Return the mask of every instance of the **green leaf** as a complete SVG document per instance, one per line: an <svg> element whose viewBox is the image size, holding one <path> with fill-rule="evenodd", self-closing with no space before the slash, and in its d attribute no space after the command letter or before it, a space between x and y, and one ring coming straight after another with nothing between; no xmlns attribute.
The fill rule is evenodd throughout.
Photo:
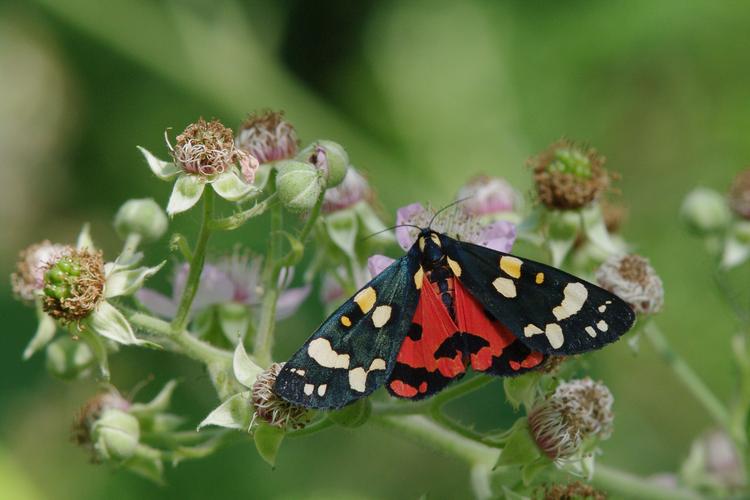
<svg viewBox="0 0 750 500"><path fill-rule="evenodd" d="M200 177L193 175L181 175L175 183L166 210L168 215L171 217L178 213L184 212L194 206L199 200L205 187L205 181Z"/></svg>
<svg viewBox="0 0 750 500"><path fill-rule="evenodd" d="M523 483L527 486L531 484L535 477L546 468L554 463L546 456L544 455L532 462L527 464L522 467L522 477Z"/></svg>
<svg viewBox="0 0 750 500"><path fill-rule="evenodd" d="M278 453L285 434L284 430L264 423L261 423L255 430L253 435L256 448L260 456L273 468L275 464Z"/></svg>
<svg viewBox="0 0 750 500"><path fill-rule="evenodd" d="M347 210L343 210L325 216L325 225L327 233L332 242L348 256L352 258L356 257L355 252L355 244L359 225L357 216L355 212Z"/></svg>
<svg viewBox="0 0 750 500"><path fill-rule="evenodd" d="M495 466L495 467L513 465L523 465L531 463L541 457L541 453L533 439L529 430L528 425L518 425L508 439Z"/></svg>
<svg viewBox="0 0 750 500"><path fill-rule="evenodd" d="M371 404L368 398L361 398L354 403L339 410L328 412L328 418L335 423L341 426L352 428L363 425L368 419L371 413Z"/></svg>
<svg viewBox="0 0 750 500"><path fill-rule="evenodd" d="M239 201L258 191L256 187L246 183L233 171L229 171L222 174L212 182L212 186L215 192L221 197L229 201Z"/></svg>
<svg viewBox="0 0 750 500"><path fill-rule="evenodd" d="M159 159L143 147L136 146L145 158L151 171L159 178L166 181L172 178L180 172L180 168L172 162L167 162Z"/></svg>
<svg viewBox="0 0 750 500"><path fill-rule="evenodd" d="M539 391L538 385L542 377L541 372L530 372L523 375L505 378L503 382L506 397L516 411L522 403L526 408L530 408L534 403Z"/></svg>

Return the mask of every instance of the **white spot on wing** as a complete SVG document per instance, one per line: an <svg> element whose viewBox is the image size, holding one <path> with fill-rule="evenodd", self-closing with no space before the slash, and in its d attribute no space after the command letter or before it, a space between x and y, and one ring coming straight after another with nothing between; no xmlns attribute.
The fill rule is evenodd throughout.
<svg viewBox="0 0 750 500"><path fill-rule="evenodd" d="M558 321L568 318L578 313L581 309L586 301L588 294L586 287L581 283L570 283L563 289L564 297L562 303L553 309L552 313Z"/></svg>
<svg viewBox="0 0 750 500"><path fill-rule="evenodd" d="M392 310L391 306L387 305L383 305L376 307L372 315L372 319L373 323L376 328L380 328L386 324L390 320Z"/></svg>
<svg viewBox="0 0 750 500"><path fill-rule="evenodd" d="M381 358L375 358L371 363L370 367L367 371L362 367L357 367L348 371L348 375L350 388L358 392L365 392L367 376L370 372L378 370L386 370L386 365L385 360Z"/></svg>
<svg viewBox="0 0 750 500"><path fill-rule="evenodd" d="M325 395L327 388L327 384L322 384L318 387L317 391L319 397L320 395L321 397Z"/></svg>
<svg viewBox="0 0 750 500"><path fill-rule="evenodd" d="M608 325L605 320L600 320L596 325L599 330L603 332L606 332L608 329Z"/></svg>
<svg viewBox="0 0 750 500"><path fill-rule="evenodd" d="M589 326L588 325L585 329L586 333L591 337L594 338L597 336L597 332L593 327Z"/></svg>
<svg viewBox="0 0 750 500"><path fill-rule="evenodd" d="M512 280L507 278L499 277L493 281L493 285L498 292L502 295L507 298L512 298L516 297L516 289L515 285Z"/></svg>
<svg viewBox="0 0 750 500"><path fill-rule="evenodd" d="M551 323L546 325L545 330L545 334L551 346L556 349L561 347L564 342L564 338L562 330L560 326L556 323Z"/></svg>
<svg viewBox="0 0 750 500"><path fill-rule="evenodd" d="M324 338L317 338L310 342L308 346L308 355L321 366L328 368L341 368L345 369L349 367L350 358L348 354L339 354L333 349L329 340Z"/></svg>
<svg viewBox="0 0 750 500"><path fill-rule="evenodd" d="M602 305L598 307L598 311L601 313L604 313L606 310L606 305Z"/></svg>
<svg viewBox="0 0 750 500"><path fill-rule="evenodd" d="M314 390L314 385L312 384L305 384L303 389L305 394L308 396L312 395Z"/></svg>
<svg viewBox="0 0 750 500"><path fill-rule="evenodd" d="M368 371L381 370L385 370L386 368L386 364L384 359L379 358L375 358L372 362L370 366Z"/></svg>
<svg viewBox="0 0 750 500"><path fill-rule="evenodd" d="M524 329L524 334L526 337L530 337L537 334L544 333L540 328L533 324L528 324Z"/></svg>

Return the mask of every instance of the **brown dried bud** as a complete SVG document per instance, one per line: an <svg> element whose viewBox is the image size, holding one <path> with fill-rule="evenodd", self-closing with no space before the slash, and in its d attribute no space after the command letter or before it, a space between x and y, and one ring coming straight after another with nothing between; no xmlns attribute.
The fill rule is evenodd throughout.
<svg viewBox="0 0 750 500"><path fill-rule="evenodd" d="M201 117L198 121L187 126L183 132L177 136L175 146L170 148L175 162L188 174L206 177L213 177L228 171L232 165L248 163L248 156L236 148L232 131L217 120L207 122Z"/></svg>
<svg viewBox="0 0 750 500"><path fill-rule="evenodd" d="M545 500L607 500L606 494L589 485L577 481L566 485L559 484L548 486L542 491L540 496L533 497Z"/></svg>
<svg viewBox="0 0 750 500"><path fill-rule="evenodd" d="M237 147L255 157L261 164L280 160L293 158L297 154L298 148L298 140L294 126L284 119L284 113L267 110L259 114L254 112L242 125L236 141Z"/></svg>
<svg viewBox="0 0 750 500"><path fill-rule="evenodd" d="M93 425L101 416L104 411L110 409L114 409L126 411L130 406L130 402L114 389L98 394L87 401L79 410L74 420L71 431L71 437L74 442L81 446L88 447L92 446L91 429Z"/></svg>
<svg viewBox="0 0 750 500"><path fill-rule="evenodd" d="M277 376L285 363L273 363L270 367L258 376L252 388L252 402L255 409L255 417L263 420L273 426L284 429L301 429L309 422L309 413L306 408L287 402L277 395L273 390Z"/></svg>
<svg viewBox="0 0 750 500"><path fill-rule="evenodd" d="M537 194L540 201L550 209L563 210L582 208L598 198L610 186L610 175L604 167L605 158L597 153L595 149L583 147L571 141L563 139L553 144L537 156L530 159L527 163L533 171Z"/></svg>
<svg viewBox="0 0 750 500"><path fill-rule="evenodd" d="M596 273L596 279L599 285L618 296L626 302L638 313L652 314L658 312L663 305L664 293L663 285L661 280L649 263L648 259L635 254L611 257L600 266Z"/></svg>

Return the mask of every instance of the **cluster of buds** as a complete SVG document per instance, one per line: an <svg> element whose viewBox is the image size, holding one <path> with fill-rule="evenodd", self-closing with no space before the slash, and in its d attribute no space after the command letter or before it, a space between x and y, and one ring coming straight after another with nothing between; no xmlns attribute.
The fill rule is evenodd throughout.
<svg viewBox="0 0 750 500"><path fill-rule="evenodd" d="M571 141L563 139L553 144L537 156L530 159L528 163L533 172L534 180L539 201L551 210L568 210L581 208L596 200L610 185L610 175L604 167L605 158L601 156L592 148L583 147Z"/></svg>
<svg viewBox="0 0 750 500"><path fill-rule="evenodd" d="M75 443L91 451L93 461L100 462L105 461L119 463L129 459L134 455L140 439L140 426L137 418L127 412L132 404L113 389L97 395L87 402L80 410L74 422L72 430L72 437Z"/></svg>
<svg viewBox="0 0 750 500"><path fill-rule="evenodd" d="M600 383L587 378L560 383L553 394L535 406L528 415L529 429L539 449L549 458L556 461L562 461L576 457L581 450L582 444L593 439L600 440L608 438L611 433L614 416L612 412L613 396L607 387Z"/></svg>
<svg viewBox="0 0 750 500"><path fill-rule="evenodd" d="M56 320L60 320L63 324L76 323L89 316L103 299L105 282L104 265L101 252L86 249L78 250L68 247L60 258L50 264L45 273L43 292L45 296L43 300L44 311Z"/></svg>

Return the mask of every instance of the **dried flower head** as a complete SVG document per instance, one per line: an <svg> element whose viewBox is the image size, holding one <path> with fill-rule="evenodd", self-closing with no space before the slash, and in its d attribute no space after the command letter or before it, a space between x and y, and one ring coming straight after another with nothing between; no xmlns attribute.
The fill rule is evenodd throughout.
<svg viewBox="0 0 750 500"><path fill-rule="evenodd" d="M548 486L541 491L540 495L533 497L542 500L606 500L607 495L591 486L578 481L567 484L557 484Z"/></svg>
<svg viewBox="0 0 750 500"><path fill-rule="evenodd" d="M620 256L612 256L600 266L596 273L596 279L599 285L618 296L625 301L638 313L651 314L659 311L663 304L664 294L663 285L661 280L649 263L648 259L635 254Z"/></svg>
<svg viewBox="0 0 750 500"><path fill-rule="evenodd" d="M361 201L371 202L373 198L373 192L366 178L359 173L354 167L349 167L342 183L335 187L329 189L325 192L323 206L324 213L330 213L348 208Z"/></svg>
<svg viewBox="0 0 750 500"><path fill-rule="evenodd" d="M241 125L236 143L238 148L258 159L261 164L291 158L295 156L298 150L298 139L294 126L284 119L284 113L266 110L260 113L254 113Z"/></svg>
<svg viewBox="0 0 750 500"><path fill-rule="evenodd" d="M729 193L729 204L733 211L738 215L746 219L750 219L750 167L737 175L732 184Z"/></svg>
<svg viewBox="0 0 750 500"><path fill-rule="evenodd" d="M127 411L130 406L130 402L114 389L99 393L87 401L79 410L74 420L71 430L71 438L77 444L84 447L90 447L93 445L92 441L91 430L94 424L106 410L113 409Z"/></svg>
<svg viewBox="0 0 750 500"><path fill-rule="evenodd" d="M202 117L196 122L188 125L182 133L177 136L174 147L168 144L176 163L188 174L201 176L210 178L225 173L235 164L240 164L246 182L251 183L254 177L254 171L251 167L253 157L235 147L233 132L217 120L206 122Z"/></svg>
<svg viewBox="0 0 750 500"><path fill-rule="evenodd" d="M274 363L258 376L252 388L252 401L255 411L255 417L259 418L273 426L285 429L299 429L305 427L309 420L309 413L306 408L285 401L273 391L277 376L283 367L284 363Z"/></svg>
<svg viewBox="0 0 750 500"><path fill-rule="evenodd" d="M604 201L601 205L602 214L606 229L611 234L618 233L621 227L628 217L628 210L625 206Z"/></svg>
<svg viewBox="0 0 750 500"><path fill-rule="evenodd" d="M33 302L38 293L42 291L44 287L44 274L48 266L61 257L68 247L58 244L53 244L47 240L40 243L31 245L20 252L15 272L11 275L11 282L14 295L19 299L28 302Z"/></svg>
<svg viewBox="0 0 750 500"><path fill-rule="evenodd" d="M560 140L535 157L531 158L527 163L533 171L538 199L546 206L551 209L564 210L582 208L598 198L610 186L610 173L604 168L605 158L597 153L595 149L583 147L569 140Z"/></svg>
<svg viewBox="0 0 750 500"><path fill-rule="evenodd" d="M104 265L101 252L93 252L86 249L78 250L67 247L62 256L47 266L44 275L44 296L43 305L44 311L54 318L66 323L77 322L89 316L95 309L104 297L105 276L104 271Z"/></svg>
<svg viewBox="0 0 750 500"><path fill-rule="evenodd" d="M513 211L521 198L510 184L502 178L481 175L475 177L459 189L457 199L466 199L461 204L462 209L469 215L478 216L495 214Z"/></svg>
<svg viewBox="0 0 750 500"><path fill-rule="evenodd" d="M606 440L611 433L614 416L612 412L613 397L608 388L601 383L586 378L561 383L552 395L532 409L528 417L530 431L541 451L554 460L562 460L572 457L578 452L583 441L593 437Z"/></svg>

